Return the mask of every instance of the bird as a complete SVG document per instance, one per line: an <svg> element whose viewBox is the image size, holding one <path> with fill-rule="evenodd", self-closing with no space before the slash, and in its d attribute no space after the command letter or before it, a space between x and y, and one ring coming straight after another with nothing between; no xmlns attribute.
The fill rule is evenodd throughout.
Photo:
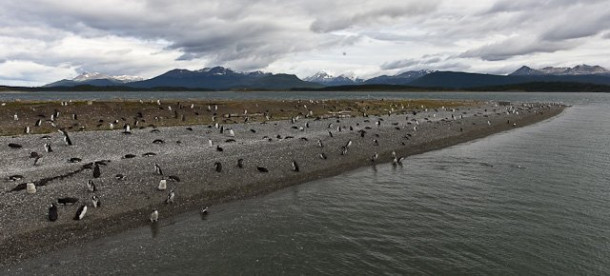
<svg viewBox="0 0 610 276"><path fill-rule="evenodd" d="M155 173L159 175L163 175L163 172L160 166L156 163L154 165L155 169Z"/></svg>
<svg viewBox="0 0 610 276"><path fill-rule="evenodd" d="M239 168L243 168L243 162L244 160L240 158L241 159L238 159L237 163L237 167Z"/></svg>
<svg viewBox="0 0 610 276"><path fill-rule="evenodd" d="M166 204L174 203L175 193L173 190L171 190L167 197L167 199L165 201Z"/></svg>
<svg viewBox="0 0 610 276"><path fill-rule="evenodd" d="M51 145L49 143L45 143L44 146L46 152L53 152Z"/></svg>
<svg viewBox="0 0 610 276"><path fill-rule="evenodd" d="M200 214L201 212L201 215L205 215L204 216L208 214L208 206L204 206L206 207L202 207Z"/></svg>
<svg viewBox="0 0 610 276"><path fill-rule="evenodd" d="M101 173L98 163L95 163L93 171L93 177L95 178L99 178L101 174Z"/></svg>
<svg viewBox="0 0 610 276"><path fill-rule="evenodd" d="M213 147L213 143L211 139L208 139L208 143L209 147Z"/></svg>
<svg viewBox="0 0 610 276"><path fill-rule="evenodd" d="M294 160L293 159L292 164L293 171L298 172L300 171L298 163Z"/></svg>
<svg viewBox="0 0 610 276"><path fill-rule="evenodd" d="M125 124L123 134L127 134L125 135L131 134L131 128L129 124Z"/></svg>
<svg viewBox="0 0 610 276"><path fill-rule="evenodd" d="M157 189L160 191L166 190L167 188L167 180L163 179L159 182Z"/></svg>
<svg viewBox="0 0 610 276"><path fill-rule="evenodd" d="M87 206L84 204L78 208L74 217L73 220L82 220L84 217L87 211Z"/></svg>
<svg viewBox="0 0 610 276"><path fill-rule="evenodd" d="M324 146L320 138L319 140L318 138L317 143L318 141L318 146L321 148L325 147Z"/></svg>
<svg viewBox="0 0 610 276"><path fill-rule="evenodd" d="M155 210L150 214L149 218L150 222L157 222L159 217L159 214L157 210Z"/></svg>
<svg viewBox="0 0 610 276"><path fill-rule="evenodd" d="M18 149L18 148L22 148L22 145L15 143L10 143L7 145L11 148Z"/></svg>
<svg viewBox="0 0 610 276"><path fill-rule="evenodd" d="M269 172L267 168L259 166L257 166L257 170L262 173L267 173Z"/></svg>
<svg viewBox="0 0 610 276"><path fill-rule="evenodd" d="M57 207L55 203L52 203L48 210L48 217L49 221L56 221L58 218L58 211Z"/></svg>
<svg viewBox="0 0 610 276"><path fill-rule="evenodd" d="M120 174L116 174L115 177L115 179L120 180L125 180L126 178L126 176L122 174L118 173Z"/></svg>
<svg viewBox="0 0 610 276"><path fill-rule="evenodd" d="M352 145L352 140L351 139L346 143L345 147L348 148Z"/></svg>
<svg viewBox="0 0 610 276"><path fill-rule="evenodd" d="M64 197L62 198L58 198L57 200L59 204L63 204L64 206L69 203L70 204L75 204L79 200L78 198L70 197Z"/></svg>
<svg viewBox="0 0 610 276"><path fill-rule="evenodd" d="M67 132L63 129L59 129L58 131L63 134L64 138L63 139L66 144L66 145L71 146L72 144L72 142Z"/></svg>
<svg viewBox="0 0 610 276"><path fill-rule="evenodd" d="M92 206L95 208L97 208L101 207L101 202L98 196L95 195L91 197Z"/></svg>
<svg viewBox="0 0 610 276"><path fill-rule="evenodd" d="M216 162L214 163L216 172L219 172L219 174L222 170L222 166L221 162Z"/></svg>
<svg viewBox="0 0 610 276"><path fill-rule="evenodd" d="M370 161L372 162L376 162L376 160L377 160L379 156L378 157L378 153L375 153L371 156Z"/></svg>
<svg viewBox="0 0 610 276"><path fill-rule="evenodd" d="M321 159L326 160L327 158L326 154L325 153L321 153L317 156Z"/></svg>
<svg viewBox="0 0 610 276"><path fill-rule="evenodd" d="M218 145L217 144L216 150L220 152L223 152L224 149Z"/></svg>
<svg viewBox="0 0 610 276"><path fill-rule="evenodd" d="M93 180L90 180L88 181L86 186L88 191L91 192L96 192L97 189L95 184L94 184Z"/></svg>
<svg viewBox="0 0 610 276"><path fill-rule="evenodd" d="M231 137L235 137L235 134L233 129L229 129L229 136Z"/></svg>
<svg viewBox="0 0 610 276"><path fill-rule="evenodd" d="M25 135L26 134L29 134L30 132L30 127L28 126L26 126L24 130Z"/></svg>

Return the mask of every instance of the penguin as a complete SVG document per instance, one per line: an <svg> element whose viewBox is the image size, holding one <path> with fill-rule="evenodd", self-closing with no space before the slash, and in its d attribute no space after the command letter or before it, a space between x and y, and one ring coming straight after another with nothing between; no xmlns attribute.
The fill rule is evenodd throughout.
<svg viewBox="0 0 610 276"><path fill-rule="evenodd" d="M155 173L159 175L163 175L163 172L160 166L156 163L154 165L155 169Z"/></svg>
<svg viewBox="0 0 610 276"><path fill-rule="evenodd" d="M241 159L238 159L237 163L237 167L239 168L243 168L243 162L244 160L240 158Z"/></svg>
<svg viewBox="0 0 610 276"><path fill-rule="evenodd" d="M332 132L330 131L328 131L330 137L333 138L334 137Z"/></svg>
<svg viewBox="0 0 610 276"><path fill-rule="evenodd" d="M327 158L326 154L322 152L323 153L321 153L317 156L321 159L326 160Z"/></svg>
<svg viewBox="0 0 610 276"><path fill-rule="evenodd" d="M348 148L352 145L352 140L351 139L346 143L345 147Z"/></svg>
<svg viewBox="0 0 610 276"><path fill-rule="evenodd" d="M174 203L175 193L172 189L168 195L166 200L165 201L166 204Z"/></svg>
<svg viewBox="0 0 610 276"><path fill-rule="evenodd" d="M320 138L319 140L318 138L317 143L318 141L318 146L321 148L325 147L324 146Z"/></svg>
<svg viewBox="0 0 610 276"><path fill-rule="evenodd" d="M53 152L51 145L49 143L45 143L44 146L46 152Z"/></svg>
<svg viewBox="0 0 610 276"><path fill-rule="evenodd" d="M55 203L52 203L48 210L48 217L49 221L56 221L58 218L58 212L57 207Z"/></svg>
<svg viewBox="0 0 610 276"><path fill-rule="evenodd" d="M164 179L160 180L160 181L158 185L157 190L162 191L166 190L167 188L167 180Z"/></svg>
<svg viewBox="0 0 610 276"><path fill-rule="evenodd" d="M94 180L90 180L88 181L86 186L88 191L91 192L96 192L97 190L96 186L93 181Z"/></svg>
<svg viewBox="0 0 610 276"><path fill-rule="evenodd" d="M150 222L157 222L159 217L159 214L157 210L155 210L150 214L149 218Z"/></svg>
<svg viewBox="0 0 610 276"><path fill-rule="evenodd" d="M222 170L222 164L220 162L216 162L214 163L216 172L219 172L219 174Z"/></svg>
<svg viewBox="0 0 610 276"><path fill-rule="evenodd" d="M300 171L298 163L294 160L293 159L292 164L293 171L298 172Z"/></svg>
<svg viewBox="0 0 610 276"><path fill-rule="evenodd" d="M19 174L15 175L12 175L8 177L8 180L11 181L18 181L23 179L25 177L22 175L18 175Z"/></svg>
<svg viewBox="0 0 610 276"><path fill-rule="evenodd" d="M87 206L84 204L78 208L76 213L73 219L74 220L82 220L84 217L87 211Z"/></svg>
<svg viewBox="0 0 610 276"><path fill-rule="evenodd" d="M62 198L58 198L57 200L59 204L63 204L64 206L69 203L70 204L75 204L79 199L77 198L69 197L66 197Z"/></svg>
<svg viewBox="0 0 610 276"><path fill-rule="evenodd" d="M28 126L26 126L24 130L25 135L26 134L30 134L30 127Z"/></svg>
<svg viewBox="0 0 610 276"><path fill-rule="evenodd" d="M120 174L116 174L115 177L115 179L120 180L121 180L121 181L126 179L126 176L122 174L118 173Z"/></svg>
<svg viewBox="0 0 610 276"><path fill-rule="evenodd" d="M99 178L101 174L101 173L98 163L96 163L94 164L93 173L93 177L95 178Z"/></svg>
<svg viewBox="0 0 610 276"><path fill-rule="evenodd" d="M376 160L377 160L379 156L378 157L378 153L373 153L375 154L371 156L370 161L372 162L376 162Z"/></svg>
<svg viewBox="0 0 610 276"><path fill-rule="evenodd" d="M14 143L10 143L7 145L11 148L16 149L22 148L22 145Z"/></svg>
<svg viewBox="0 0 610 276"><path fill-rule="evenodd" d="M36 127L40 127L42 123L42 120L40 119L38 119L35 124Z"/></svg>
<svg viewBox="0 0 610 276"><path fill-rule="evenodd" d="M216 150L220 152L223 152L224 149L218 145L217 144Z"/></svg>
<svg viewBox="0 0 610 276"><path fill-rule="evenodd" d="M82 159L77 157L73 157L69 159L66 161L69 163L78 163L82 161Z"/></svg>
<svg viewBox="0 0 610 276"><path fill-rule="evenodd" d="M156 144L164 144L165 142L164 140L160 139L156 139L151 143Z"/></svg>
<svg viewBox="0 0 610 276"><path fill-rule="evenodd" d="M101 202L98 196L95 195L91 197L92 206L95 208L97 208L101 207Z"/></svg>
<svg viewBox="0 0 610 276"><path fill-rule="evenodd" d="M131 128L129 124L125 124L123 134L127 135L131 134Z"/></svg>
<svg viewBox="0 0 610 276"><path fill-rule="evenodd" d="M179 177L174 175L171 175L167 177L168 179L169 180L175 182L179 182L181 181Z"/></svg>
<svg viewBox="0 0 610 276"><path fill-rule="evenodd" d="M66 144L66 145L71 146L72 144L72 142L67 132L63 129L59 129L58 131L65 137L63 139Z"/></svg>
<svg viewBox="0 0 610 276"><path fill-rule="evenodd" d="M31 182L26 184L26 191L28 194L32 194L36 193L36 187L34 183Z"/></svg>
<svg viewBox="0 0 610 276"><path fill-rule="evenodd" d="M267 168L259 166L257 166L257 170L262 173L267 173L269 172Z"/></svg>
<svg viewBox="0 0 610 276"><path fill-rule="evenodd" d="M211 139L208 139L208 145L209 147L213 147L213 143Z"/></svg>
<svg viewBox="0 0 610 276"><path fill-rule="evenodd" d="M200 214L201 212L201 216L202 215L204 216L208 214L208 206L204 206L206 207L202 207Z"/></svg>
<svg viewBox="0 0 610 276"><path fill-rule="evenodd" d="M235 134L233 129L229 129L229 136L231 137L235 137Z"/></svg>

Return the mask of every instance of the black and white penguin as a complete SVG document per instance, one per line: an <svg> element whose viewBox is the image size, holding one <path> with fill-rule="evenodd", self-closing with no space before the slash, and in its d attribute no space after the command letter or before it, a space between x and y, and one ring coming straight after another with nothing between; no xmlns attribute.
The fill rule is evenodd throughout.
<svg viewBox="0 0 610 276"><path fill-rule="evenodd" d="M40 119L38 119L35 124L36 127L40 127L42 123L42 120Z"/></svg>
<svg viewBox="0 0 610 276"><path fill-rule="evenodd" d="M58 131L64 136L63 139L66 144L66 145L71 146L72 144L72 142L67 132L63 129L59 129Z"/></svg>
<svg viewBox="0 0 610 276"><path fill-rule="evenodd" d="M98 196L95 195L91 197L92 206L95 208L97 208L101 207L101 202Z"/></svg>
<svg viewBox="0 0 610 276"><path fill-rule="evenodd" d="M241 158L239 159L238 159L237 163L237 167L239 168L243 168L244 165L243 164L244 160Z"/></svg>
<svg viewBox="0 0 610 276"><path fill-rule="evenodd" d="M120 174L116 174L115 176L115 180L116 179L121 181L126 179L126 176L122 174L118 173Z"/></svg>
<svg viewBox="0 0 610 276"><path fill-rule="evenodd" d="M94 164L93 173L93 177L95 178L99 178L101 174L101 173L98 163L96 163Z"/></svg>
<svg viewBox="0 0 610 276"><path fill-rule="evenodd" d="M172 190L168 195L166 200L165 201L166 204L174 203L175 196L175 192Z"/></svg>
<svg viewBox="0 0 610 276"><path fill-rule="evenodd" d="M318 138L317 143L318 141L318 146L321 148L325 147L324 146L320 138L319 140Z"/></svg>
<svg viewBox="0 0 610 276"><path fill-rule="evenodd" d="M129 124L125 124L123 134L124 134L128 135L131 134L131 128Z"/></svg>
<svg viewBox="0 0 610 276"><path fill-rule="evenodd" d="M216 172L219 172L219 174L222 170L222 166L221 162L215 162L214 164Z"/></svg>
<svg viewBox="0 0 610 276"><path fill-rule="evenodd" d="M46 152L53 152L51 145L49 143L45 143L44 146Z"/></svg>
<svg viewBox="0 0 610 276"><path fill-rule="evenodd" d="M160 166L156 163L154 165L155 169L155 173L159 175L163 175L163 172Z"/></svg>
<svg viewBox="0 0 610 276"><path fill-rule="evenodd" d="M159 214L157 210L155 210L150 214L149 219L152 222L157 222L159 217Z"/></svg>
<svg viewBox="0 0 610 276"><path fill-rule="evenodd" d="M87 206L84 204L78 208L74 217L73 220L82 220L84 217L87 211Z"/></svg>
<svg viewBox="0 0 610 276"><path fill-rule="evenodd" d="M223 152L225 150L223 148L218 145L217 144L216 150L220 152Z"/></svg>
<svg viewBox="0 0 610 276"><path fill-rule="evenodd" d="M95 183L94 184L93 180L88 180L87 184L86 186L88 191L91 192L96 192L97 190Z"/></svg>
<svg viewBox="0 0 610 276"><path fill-rule="evenodd" d="M206 207L202 207L200 214L201 212L201 215L205 215L204 216L208 214L208 206L204 206Z"/></svg>
<svg viewBox="0 0 610 276"><path fill-rule="evenodd" d="M292 164L293 171L298 172L300 171L298 163L294 160L293 159Z"/></svg>
<svg viewBox="0 0 610 276"><path fill-rule="evenodd" d="M57 207L55 203L52 203L48 210L48 217L49 221L56 221L58 218L58 212Z"/></svg>
<svg viewBox="0 0 610 276"><path fill-rule="evenodd" d="M257 170L262 173L268 173L269 171L267 168L259 166L257 166Z"/></svg>
<svg viewBox="0 0 610 276"><path fill-rule="evenodd" d="M327 158L326 154L322 152L323 153L321 153L317 156L321 159L326 160Z"/></svg>
<svg viewBox="0 0 610 276"><path fill-rule="evenodd" d="M375 153L371 156L370 161L372 162L376 162L376 160L377 160L379 156L378 153Z"/></svg>

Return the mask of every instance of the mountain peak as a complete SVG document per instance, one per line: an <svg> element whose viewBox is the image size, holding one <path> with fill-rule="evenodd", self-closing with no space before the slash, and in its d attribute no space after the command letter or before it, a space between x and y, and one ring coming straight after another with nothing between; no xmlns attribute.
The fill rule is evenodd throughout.
<svg viewBox="0 0 610 276"><path fill-rule="evenodd" d="M584 64L578 65L571 68L569 67L545 67L541 69L533 69L527 66L523 66L509 75L516 76L546 75L587 75L606 74L610 74L610 71L609 71L602 67L597 65L592 66Z"/></svg>
<svg viewBox="0 0 610 276"><path fill-rule="evenodd" d="M122 75L112 76L105 74L97 72L83 72L72 80L72 81L77 82L85 82L93 80L106 80L115 81L123 83L125 83L144 80L144 78L139 76Z"/></svg>

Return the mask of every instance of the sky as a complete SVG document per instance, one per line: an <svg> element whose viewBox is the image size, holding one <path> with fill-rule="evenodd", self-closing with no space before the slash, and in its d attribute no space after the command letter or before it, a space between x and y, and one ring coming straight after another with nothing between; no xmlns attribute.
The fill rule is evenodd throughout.
<svg viewBox="0 0 610 276"><path fill-rule="evenodd" d="M141 0L2 0L0 4L0 85L38 86L62 79L71 79L84 72L99 72L111 75L133 75L150 78L176 68L195 70L206 67L223 66L238 71L260 71L295 74L302 78L324 71L336 76L341 74L366 78L385 74L391 75L410 70L445 70L502 74L507 74L525 65L535 68L550 66L600 65L610 69L610 8L606 0L378 0Z"/></svg>

